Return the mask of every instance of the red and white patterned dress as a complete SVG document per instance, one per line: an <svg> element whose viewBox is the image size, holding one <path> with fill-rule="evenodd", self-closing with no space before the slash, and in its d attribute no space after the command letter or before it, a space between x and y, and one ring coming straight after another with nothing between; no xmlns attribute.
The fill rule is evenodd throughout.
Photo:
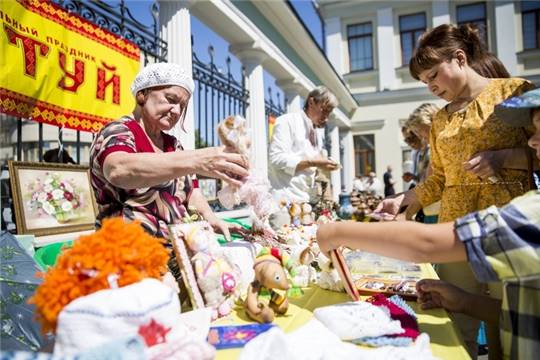
<svg viewBox="0 0 540 360"><path fill-rule="evenodd" d="M107 181L103 173L103 163L109 154L119 151L129 153L151 153L155 152L149 139L137 121L127 116L104 126L98 134L93 143L90 150L91 179L99 211L96 221L96 227L100 228L102 219L109 217L120 216L127 220L139 220L146 231L155 236L168 238L168 225L178 223L187 213L187 204L192 188L190 179L186 176L172 180L147 188L125 189L117 187ZM175 137L162 133L164 140L164 152L183 151L182 147Z"/></svg>

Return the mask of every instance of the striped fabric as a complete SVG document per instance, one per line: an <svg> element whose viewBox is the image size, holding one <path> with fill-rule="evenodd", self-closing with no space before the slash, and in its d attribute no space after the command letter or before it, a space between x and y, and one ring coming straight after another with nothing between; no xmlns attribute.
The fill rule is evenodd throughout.
<svg viewBox="0 0 540 360"><path fill-rule="evenodd" d="M500 324L501 338L505 359L536 359L540 353L540 191L536 190L515 199L508 205L500 209L493 206L487 209L470 214L456 221L455 228L459 239L464 242L469 261L477 278L483 282L502 281L504 286Z"/></svg>
<svg viewBox="0 0 540 360"><path fill-rule="evenodd" d="M93 143L90 150L91 180L99 210L96 222L96 227L100 228L103 217L121 216L127 220L139 220L146 231L155 236L168 238L168 224L180 223L182 218L186 213L187 202L192 189L190 179L186 177L176 179L148 188L124 189L116 187L107 181L104 176L102 166L107 156L114 152L138 153L155 151L141 126L133 119L124 117L106 125L98 134ZM164 133L164 152L181 151L182 147L174 137Z"/></svg>

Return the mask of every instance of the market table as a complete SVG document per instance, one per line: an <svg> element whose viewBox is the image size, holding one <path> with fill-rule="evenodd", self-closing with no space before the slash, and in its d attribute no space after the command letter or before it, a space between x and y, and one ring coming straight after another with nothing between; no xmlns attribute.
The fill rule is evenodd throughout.
<svg viewBox="0 0 540 360"><path fill-rule="evenodd" d="M408 302L417 314L420 330L427 333L430 338L433 355L442 359L471 359L465 349L461 338L445 310L441 309L423 310L414 302ZM286 332L293 331L308 322L313 316L312 311L319 307L349 301L351 301L347 294L324 290L316 286L304 289L303 297L289 299L290 306L286 316L277 316L274 323ZM215 321L212 325L240 325L253 323L246 315L242 308L238 307L230 316ZM237 359L241 351L241 348L217 351L216 359ZM424 278L438 278L431 265L422 263L422 273Z"/></svg>

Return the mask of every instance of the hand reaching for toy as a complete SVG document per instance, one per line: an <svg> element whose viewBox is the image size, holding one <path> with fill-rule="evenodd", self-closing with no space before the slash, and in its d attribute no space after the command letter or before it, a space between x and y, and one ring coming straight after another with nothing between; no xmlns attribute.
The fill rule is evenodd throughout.
<svg viewBox="0 0 540 360"><path fill-rule="evenodd" d="M232 241L231 237L231 233L235 233L239 234L243 236L245 235L246 231L241 225L229 223L216 217L211 218L213 219L207 220L212 227L215 232L218 233L223 234L224 238L228 242Z"/></svg>

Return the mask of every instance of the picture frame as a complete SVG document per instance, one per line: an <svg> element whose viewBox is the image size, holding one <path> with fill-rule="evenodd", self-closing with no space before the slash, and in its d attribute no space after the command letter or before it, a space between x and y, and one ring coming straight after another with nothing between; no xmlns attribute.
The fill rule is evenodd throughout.
<svg viewBox="0 0 540 360"><path fill-rule="evenodd" d="M203 195L206 199L208 201L212 201L217 199L217 180L215 179L199 179L198 181L199 187Z"/></svg>
<svg viewBox="0 0 540 360"><path fill-rule="evenodd" d="M193 223L169 225L169 238L172 244L176 259L180 272L182 278L181 291L188 294L189 303L189 307L193 310L204 308L205 304L202 293L198 285L197 279L191 261L192 255L185 242L186 234L190 231L192 226L210 226L204 222L196 222Z"/></svg>
<svg viewBox="0 0 540 360"><path fill-rule="evenodd" d="M90 169L86 166L65 164L9 161L8 164L17 230L17 234L32 234L37 237L41 236L75 232L94 229L97 212L97 208L90 178Z"/></svg>

